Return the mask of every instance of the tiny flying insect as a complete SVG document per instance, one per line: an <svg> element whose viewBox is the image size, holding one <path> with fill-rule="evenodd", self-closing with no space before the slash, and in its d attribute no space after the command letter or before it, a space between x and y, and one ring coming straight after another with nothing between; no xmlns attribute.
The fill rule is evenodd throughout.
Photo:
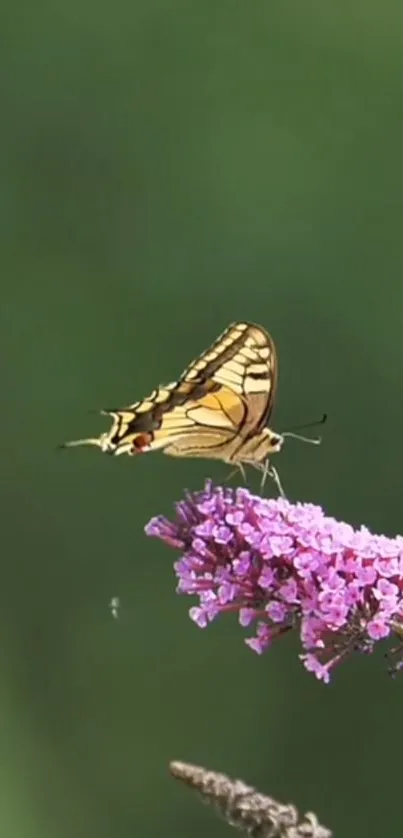
<svg viewBox="0 0 403 838"><path fill-rule="evenodd" d="M119 617L120 603L120 598L117 596L113 596L110 601L109 603L109 607L113 618L116 619L120 618Z"/></svg>

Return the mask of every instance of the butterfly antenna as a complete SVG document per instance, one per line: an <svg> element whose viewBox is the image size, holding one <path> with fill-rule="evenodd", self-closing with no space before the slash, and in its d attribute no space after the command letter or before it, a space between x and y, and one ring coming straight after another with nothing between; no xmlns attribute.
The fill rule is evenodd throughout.
<svg viewBox="0 0 403 838"><path fill-rule="evenodd" d="M317 445L321 444L322 440L322 437L316 437L312 438L290 432L285 432L281 435L284 437L289 437L312 444Z"/></svg>
<svg viewBox="0 0 403 838"><path fill-rule="evenodd" d="M307 442L311 444L318 445L322 443L322 437L312 438L301 435L293 432L299 430L311 427L316 427L324 424L327 420L327 413L324 413L320 420L316 420L312 422L303 425L295 426L291 429L287 431L282 434L283 437L289 437L297 439L301 441Z"/></svg>

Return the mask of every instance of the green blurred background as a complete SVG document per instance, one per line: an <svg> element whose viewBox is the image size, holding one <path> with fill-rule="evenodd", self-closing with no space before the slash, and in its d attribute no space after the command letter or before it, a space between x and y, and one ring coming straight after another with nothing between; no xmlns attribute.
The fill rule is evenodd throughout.
<svg viewBox="0 0 403 838"><path fill-rule="evenodd" d="M280 355L280 383L273 427L279 431L329 412L323 447L317 449L290 441L276 463L289 496L321 503L334 516L390 534L401 531L403 387L402 270L403 6L394 0L246 2L242 0L137 0L7 3L0 10L1 309L3 574L0 637L1 786L0 831L11 838L96 838L175 835L218 836L230 831L167 775L167 762L177 757L229 772L304 810L311 808L340 835L369 838L401 829L400 739L403 681L388 679L383 653L345 663L327 688L302 670L297 639L289 637L261 659L243 646L243 632L230 617L201 632L187 618L191 600L174 596L173 551L142 534L149 517L170 510L185 488L200 488L206 476L223 482L229 470L218 463L176 460L157 454L134 460L103 457L97 450L57 451L59 441L99 433L108 423L89 411L141 398L159 383L171 380L234 319L253 319L271 329ZM120 596L120 618L114 621L107 603Z"/></svg>

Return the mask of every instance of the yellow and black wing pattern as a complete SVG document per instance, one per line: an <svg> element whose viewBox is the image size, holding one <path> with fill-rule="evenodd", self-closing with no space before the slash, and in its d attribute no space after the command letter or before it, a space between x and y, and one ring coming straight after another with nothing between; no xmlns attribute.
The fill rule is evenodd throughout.
<svg viewBox="0 0 403 838"><path fill-rule="evenodd" d="M114 420L109 432L96 439L80 440L73 444L95 444L110 453L124 453L133 454L160 449L174 456L196 456L221 459L231 461L236 450L262 431L271 413L277 385L277 362L275 346L271 337L262 327L246 322L238 322L230 325L211 347L188 366L178 381L158 388L145 399L120 409L103 411Z"/></svg>

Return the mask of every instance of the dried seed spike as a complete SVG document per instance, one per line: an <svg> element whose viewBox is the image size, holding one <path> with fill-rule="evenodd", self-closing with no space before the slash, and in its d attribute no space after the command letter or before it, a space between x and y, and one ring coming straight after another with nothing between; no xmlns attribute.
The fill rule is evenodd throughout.
<svg viewBox="0 0 403 838"><path fill-rule="evenodd" d="M171 774L199 792L207 803L213 804L227 822L254 838L331 838L332 832L321 825L314 813L307 813L304 820L298 823L298 810L291 804L282 804L267 796L260 793L240 780L233 780L224 774L208 770L202 767L179 761L172 761L170 765Z"/></svg>

